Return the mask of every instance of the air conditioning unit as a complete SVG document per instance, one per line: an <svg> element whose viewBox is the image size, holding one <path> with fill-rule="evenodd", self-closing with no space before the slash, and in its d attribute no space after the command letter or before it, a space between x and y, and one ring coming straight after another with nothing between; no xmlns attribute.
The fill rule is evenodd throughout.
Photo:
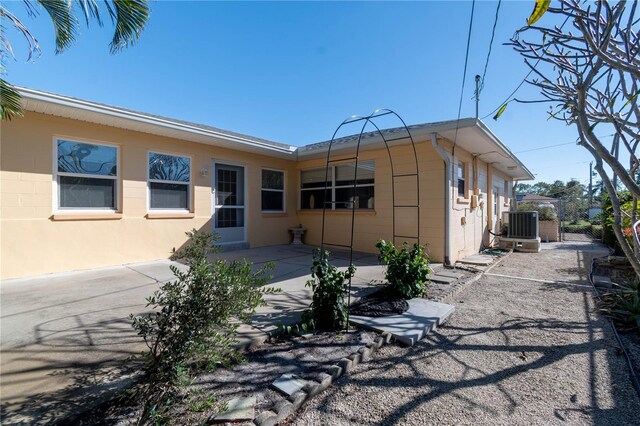
<svg viewBox="0 0 640 426"><path fill-rule="evenodd" d="M515 212L503 212L503 223L506 227L507 238L526 239L537 239L539 236L538 213L537 211L519 211Z"/></svg>

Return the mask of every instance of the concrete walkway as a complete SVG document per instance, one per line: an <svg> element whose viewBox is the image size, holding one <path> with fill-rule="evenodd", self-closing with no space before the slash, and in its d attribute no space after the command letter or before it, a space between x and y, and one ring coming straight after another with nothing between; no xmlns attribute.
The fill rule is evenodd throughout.
<svg viewBox="0 0 640 426"><path fill-rule="evenodd" d="M369 363L359 365L349 376L341 378L304 408L290 424L297 425L563 425L640 425L640 401L631 384L624 357L620 355L610 324L598 313L591 287L586 285L591 259L609 253L600 244L577 243L544 244L541 253L513 253L453 299L456 311L447 324L411 348L389 345L377 351Z"/></svg>
<svg viewBox="0 0 640 426"><path fill-rule="evenodd" d="M5 281L0 286L1 320L0 349L1 424L44 424L57 421L67 415L79 412L112 395L131 381L130 373L121 369L123 360L144 350L144 343L132 330L129 314L147 312L145 299L157 289L158 283L173 279L169 265L184 266L165 260L84 271L50 275L35 278ZM258 267L269 261L276 262L271 285L284 291L266 296L267 306L258 309L252 327L243 326L240 331L241 345L247 346L263 339L280 324L291 324L298 321L302 311L308 306L312 293L305 285L312 262L312 247L287 245L223 253L215 256L233 260L246 258ZM373 255L355 253L354 259L359 271L353 281L355 295L367 290L371 279L382 279L382 269ZM348 262L348 254L336 252L334 264L345 267Z"/></svg>

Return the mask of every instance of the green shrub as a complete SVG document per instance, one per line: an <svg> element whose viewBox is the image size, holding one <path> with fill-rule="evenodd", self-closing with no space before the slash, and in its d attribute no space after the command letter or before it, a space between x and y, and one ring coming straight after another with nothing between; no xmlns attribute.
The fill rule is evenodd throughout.
<svg viewBox="0 0 640 426"><path fill-rule="evenodd" d="M313 265L311 269L312 279L306 282L306 286L311 287L313 294L312 301L309 307L303 314L302 320L305 328L310 327L328 331L341 330L347 326L348 310L344 297L346 288L345 281L353 277L356 269L355 265L350 265L345 272L341 272L334 266L329 263L329 252L316 249L313 256Z"/></svg>
<svg viewBox="0 0 640 426"><path fill-rule="evenodd" d="M549 207L541 206L537 204L533 203L524 203L518 205L518 211L538 211L538 217L540 221L549 221L558 219L555 209Z"/></svg>
<svg viewBox="0 0 640 426"><path fill-rule="evenodd" d="M376 245L379 250L379 260L387 264L386 278L389 282L393 291L403 297L408 299L416 297L422 297L426 294L430 270L429 265L429 261L422 246L416 243L410 250L406 241L399 250L390 242L379 240Z"/></svg>
<svg viewBox="0 0 640 426"><path fill-rule="evenodd" d="M595 239L602 239L603 237L603 225L596 225L594 224L591 229L591 233Z"/></svg>
<svg viewBox="0 0 640 426"><path fill-rule="evenodd" d="M578 222L566 224L568 223L564 222L563 227L564 232L571 233L575 233L590 234L592 231L592 226L589 222L583 221Z"/></svg>
<svg viewBox="0 0 640 426"><path fill-rule="evenodd" d="M153 413L161 413L162 404L175 390L180 378L188 374L195 367L211 369L221 364L226 365L233 361L241 358L234 346L238 320L246 322L258 306L264 304L263 293L279 290L261 288L267 283L266 270L271 269L270 264L254 273L246 260L229 262L219 259L212 262L207 257L214 252L213 245L217 238L213 234L194 231L188 232L189 241L180 251L173 250L173 258L184 261L189 269L184 273L174 266L170 267L177 280L164 283L147 300L147 306L153 309L152 313L135 316L131 314L132 326L144 340L149 349L143 356L145 363L144 370L146 380L141 392L145 402L142 419Z"/></svg>
<svg viewBox="0 0 640 426"><path fill-rule="evenodd" d="M640 279L636 279L633 283L626 285L620 285L618 290L603 296L601 304L601 311L606 315L610 317L625 329L640 331Z"/></svg>

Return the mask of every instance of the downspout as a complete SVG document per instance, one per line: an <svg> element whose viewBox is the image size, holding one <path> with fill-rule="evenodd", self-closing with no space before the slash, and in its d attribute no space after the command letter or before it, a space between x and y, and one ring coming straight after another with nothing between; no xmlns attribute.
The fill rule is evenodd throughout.
<svg viewBox="0 0 640 426"><path fill-rule="evenodd" d="M451 160L448 154L437 142L437 133L431 133L431 140L433 146L444 161L445 168L444 177L445 201L445 209L444 222L445 230L444 253L444 266L451 267L450 244L452 239L450 221L451 199L451 173L452 169Z"/></svg>

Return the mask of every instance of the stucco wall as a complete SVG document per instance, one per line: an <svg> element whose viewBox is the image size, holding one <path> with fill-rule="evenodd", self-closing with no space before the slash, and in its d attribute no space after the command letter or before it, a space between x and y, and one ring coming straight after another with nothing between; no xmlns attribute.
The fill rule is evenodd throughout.
<svg viewBox="0 0 640 426"><path fill-rule="evenodd" d="M180 247L186 240L184 232L193 228L212 231L211 172L212 159L244 164L247 169L247 237L252 247L286 243L291 239L286 228L297 224L296 211L297 197L286 197L286 214L262 214L260 206L261 166L285 170L287 192L297 184L295 162L219 148L34 113L27 113L24 118L1 123L0 212L0 275L3 279L158 259L167 258L172 247ZM76 140L120 145L120 193L121 219L54 220L52 171L53 165L53 142L56 135ZM193 217L177 219L149 219L145 217L147 213L147 157L149 150L191 156L193 194L192 201ZM198 172L203 168L209 169L209 175L204 177Z"/></svg>
<svg viewBox="0 0 640 426"><path fill-rule="evenodd" d="M500 185L499 198L499 211L507 211L511 184L506 176L458 146L454 151L451 141L439 139L439 144L449 153L454 153L450 193L452 201L450 210L451 242L451 262L455 261L479 251L484 246L489 246L492 240L488 230L493 224L491 220L493 196L488 189L490 184ZM444 240L445 236L444 215L444 175L445 169L443 160L434 149L430 140L418 140L416 145L420 171L421 243L426 244L432 261L440 262L444 261ZM356 211L354 245L356 251L375 252L375 243L379 238L392 239L391 170L387 150L362 151L360 159L375 161L375 210ZM340 244L348 244L351 226L351 211L328 211L325 226L325 241ZM310 244L319 244L321 239L322 219L321 211L298 210L299 222L308 229L305 241ZM415 170L413 164L413 152L410 146L395 147L392 153L394 161L395 174L411 173ZM415 235L416 214L410 209L396 209L396 234ZM396 204L414 204L415 185L409 177L399 181L396 190ZM457 187L457 169L458 159L467 165L467 195L459 198ZM297 166L300 170L324 167L325 158L298 162ZM471 202L473 193L479 194L479 204L473 208ZM503 192L507 181L507 193Z"/></svg>
<svg viewBox="0 0 640 426"><path fill-rule="evenodd" d="M268 157L34 113L27 113L25 118L2 123L0 145L1 152L0 183L0 275L3 279L166 258L172 247L180 247L186 240L184 232L193 228L212 231L212 160L245 165L247 177L247 239L251 247L289 243L290 236L286 228L300 224L308 229L304 237L307 244L320 244L322 211L300 210L300 170L324 167L326 158L300 161L275 159ZM60 220L53 205L53 145L55 136L81 141L114 144L120 146L120 218L94 217L83 220ZM451 261L476 253L484 246L490 245L493 239L488 230L499 229L500 215L493 221L492 187L499 188L499 212L507 211L511 184L508 178L477 157L446 140L438 139L441 146L454 157L451 184ZM192 160L192 216L187 218L148 218L147 157L149 150L190 156ZM427 244L430 257L437 262L444 261L445 217L444 163L429 140L419 140L416 145L420 169L421 243ZM375 209L356 212L354 247L358 251L375 252L375 243L379 238L392 239L391 169L387 151L381 149L361 152L361 161L375 161ZM282 214L261 214L261 167L285 170L286 212ZM349 211L330 211L327 216L325 241L340 244L349 244L351 216ZM415 171L413 152L409 144L392 148L395 174L411 173ZM417 217L414 209L396 209L396 235L415 235ZM415 179L397 178L396 204L415 204ZM465 162L467 169L467 194L463 197L457 196L457 160ZM472 197L479 194L479 205L472 207ZM203 167L209 170L209 176L201 176L199 172Z"/></svg>
<svg viewBox="0 0 640 426"><path fill-rule="evenodd" d="M444 193L443 180L444 164L430 144L418 143L417 148L420 171L421 212L420 229L421 243L428 244L428 250L431 257L437 259L443 259L444 217ZM371 160L375 161L375 209L371 211L367 210L357 211L355 221L354 250L368 252L376 252L375 243L380 238L390 240L392 236L392 201L391 168L387 151L383 149L379 150L361 152L360 159L364 161ZM351 228L351 211L328 211L325 223L325 241L337 244L349 244ZM322 210L298 210L299 222L308 229L305 241L310 244L319 244L321 239L322 219ZM393 147L394 171L395 175L415 173L414 153L409 145ZM417 208L396 209L396 234L411 236L416 235L417 217ZM415 177L406 177L397 179L396 195L396 205L416 205ZM297 166L299 170L324 167L326 159L319 159L300 161ZM341 158L351 157L352 153ZM409 240L412 244L416 240Z"/></svg>

